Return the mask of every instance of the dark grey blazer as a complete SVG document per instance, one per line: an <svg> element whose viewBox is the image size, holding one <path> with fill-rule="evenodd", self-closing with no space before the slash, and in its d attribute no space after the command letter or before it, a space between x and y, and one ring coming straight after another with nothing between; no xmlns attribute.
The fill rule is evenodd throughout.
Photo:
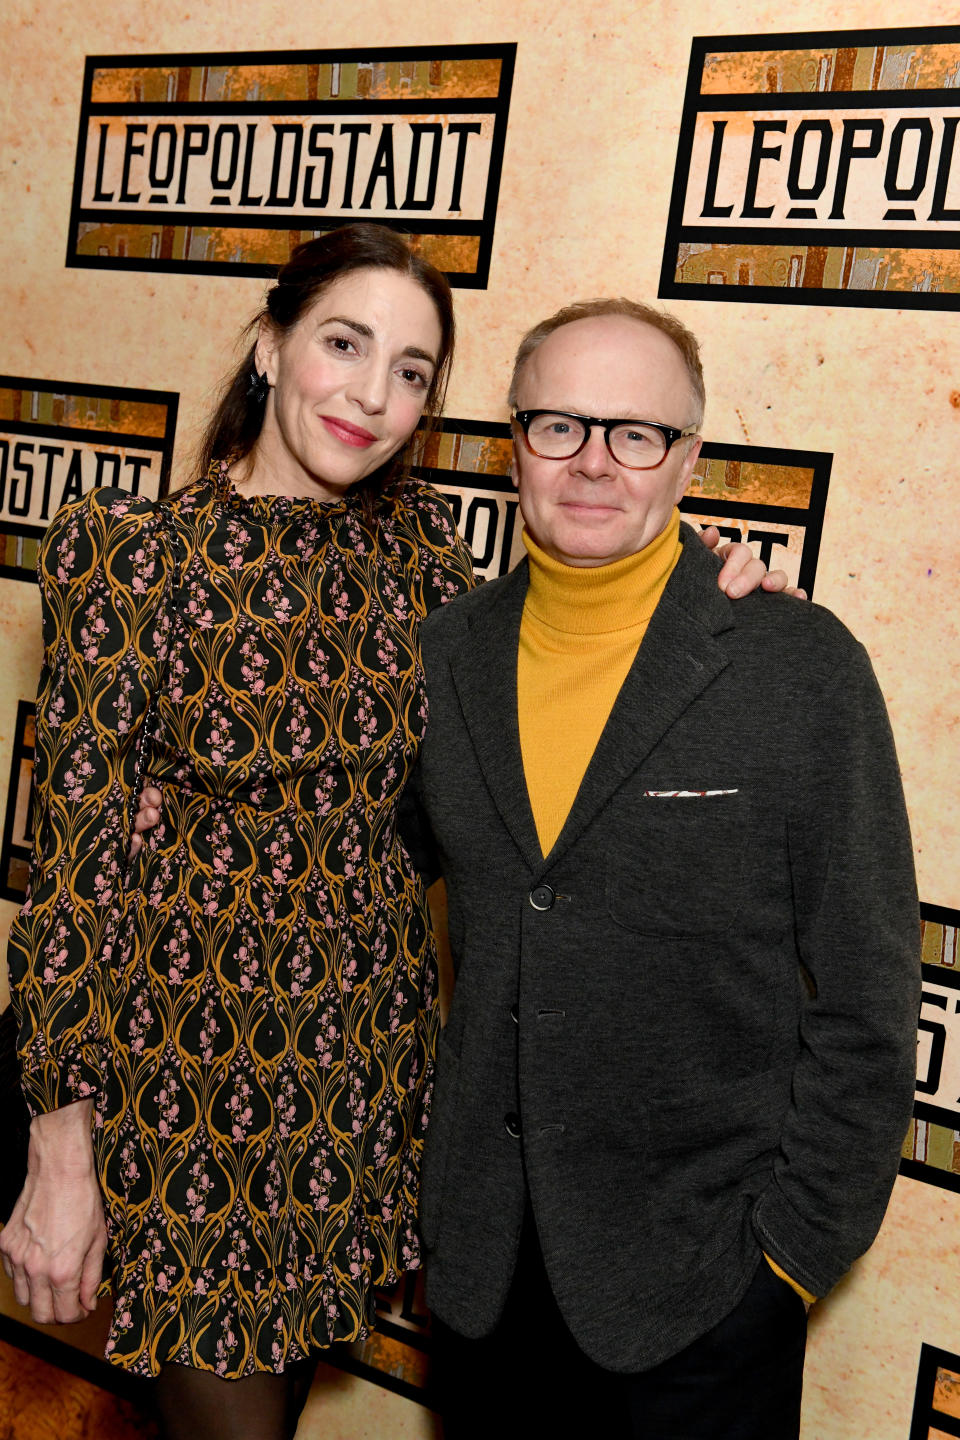
<svg viewBox="0 0 960 1440"><path fill-rule="evenodd" d="M457 984L442 1041L422 1186L422 1230L428 1250L428 1302L444 1321L468 1336L487 1334L501 1310L515 1260L527 1181L552 1288L570 1329L586 1354L613 1370L640 1371L676 1352L727 1314L747 1287L763 1248L811 1292L824 1294L874 1238L887 1202L911 1111L919 988L919 929L909 832L885 709L864 650L832 615L816 606L762 593L732 604L716 588L716 563L686 532L683 552L620 693L561 835L549 856L542 857L525 787L518 737L515 667L527 565L431 614L421 633L431 715L416 782L445 877Z"/></svg>

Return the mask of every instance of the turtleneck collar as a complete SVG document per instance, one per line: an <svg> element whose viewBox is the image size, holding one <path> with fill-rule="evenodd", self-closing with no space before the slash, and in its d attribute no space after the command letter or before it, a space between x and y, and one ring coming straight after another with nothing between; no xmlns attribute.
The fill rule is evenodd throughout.
<svg viewBox="0 0 960 1440"><path fill-rule="evenodd" d="M560 632L585 635L621 631L646 626L682 550L679 535L680 514L675 508L665 529L643 550L606 565L594 567L573 567L556 560L541 549L525 528L521 536L529 558L529 585L524 608L539 621Z"/></svg>

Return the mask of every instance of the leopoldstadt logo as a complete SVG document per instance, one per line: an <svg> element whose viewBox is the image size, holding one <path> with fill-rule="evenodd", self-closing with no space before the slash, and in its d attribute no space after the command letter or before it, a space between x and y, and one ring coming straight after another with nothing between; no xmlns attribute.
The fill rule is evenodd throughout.
<svg viewBox="0 0 960 1440"><path fill-rule="evenodd" d="M660 289L663 297L955 309L960 303L960 32L945 28L777 36L698 38L693 43Z"/></svg>
<svg viewBox="0 0 960 1440"><path fill-rule="evenodd" d="M94 57L86 61L68 265L271 275L299 241L351 220L374 220L397 226L456 286L485 287L491 250L515 52L513 44L468 47L156 56L139 59Z"/></svg>
<svg viewBox="0 0 960 1440"><path fill-rule="evenodd" d="M175 393L0 376L0 576L34 582L38 542L51 518L62 505L102 486L116 487L154 500L167 491L178 404Z"/></svg>

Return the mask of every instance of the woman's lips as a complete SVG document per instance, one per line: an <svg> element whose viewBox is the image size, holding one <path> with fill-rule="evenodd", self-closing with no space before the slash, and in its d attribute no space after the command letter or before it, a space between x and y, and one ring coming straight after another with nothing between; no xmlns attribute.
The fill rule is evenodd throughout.
<svg viewBox="0 0 960 1440"><path fill-rule="evenodd" d="M343 443L358 448L366 448L375 442L378 437L366 430L334 417L328 416L319 416L322 422L326 428L332 435Z"/></svg>

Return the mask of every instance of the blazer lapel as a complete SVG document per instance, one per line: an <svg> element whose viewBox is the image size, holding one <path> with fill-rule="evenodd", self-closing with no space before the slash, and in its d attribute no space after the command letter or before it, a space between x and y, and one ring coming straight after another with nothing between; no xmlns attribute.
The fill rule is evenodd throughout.
<svg viewBox="0 0 960 1440"><path fill-rule="evenodd" d="M526 559L501 583L494 603L472 620L469 636L459 653L451 660L451 670L461 709L487 788L522 857L532 872L542 870L543 860L524 776L517 713L517 661L519 632L528 579Z"/></svg>
<svg viewBox="0 0 960 1440"><path fill-rule="evenodd" d="M618 695L561 832L548 858L552 864L583 832L628 776L642 763L689 705L712 683L729 662L713 635L730 626L730 604L716 586L717 569L705 550L702 557L696 553L699 541L685 542L684 551L651 620L636 657Z"/></svg>

